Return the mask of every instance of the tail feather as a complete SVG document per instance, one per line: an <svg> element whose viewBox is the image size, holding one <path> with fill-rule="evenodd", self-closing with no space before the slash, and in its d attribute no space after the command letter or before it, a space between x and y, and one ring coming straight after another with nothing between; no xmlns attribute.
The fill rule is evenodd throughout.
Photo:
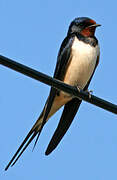
<svg viewBox="0 0 117 180"><path fill-rule="evenodd" d="M24 140L14 155L6 167L5 170L8 170L9 167L14 165L25 150L27 147L32 141L38 133L40 134L40 132L39 132L41 127L40 124L41 126L42 120L42 113L39 119L38 119L32 128L29 132ZM36 141L37 143L38 138ZM35 142L35 144L34 147L36 144Z"/></svg>
<svg viewBox="0 0 117 180"><path fill-rule="evenodd" d="M35 141L32 151L34 151L36 145L39 138L39 136L41 132L39 132Z"/></svg>
<svg viewBox="0 0 117 180"><path fill-rule="evenodd" d="M49 118L66 102L62 96L61 99L63 98L63 102L62 100L61 103L58 103L58 101L60 97L58 99L58 95L57 97L55 97L56 93L56 92L52 87L49 98L47 100L43 110L39 118L34 125L18 149L6 167L5 169L6 171L9 167L14 165L20 157L24 151L25 151L27 147L32 141L35 137L37 135L36 141L35 141L33 149L33 151L36 145L40 134L43 128L43 127ZM55 101L53 100L55 99ZM53 105L53 109L52 107ZM53 102L54 101L54 104Z"/></svg>
<svg viewBox="0 0 117 180"><path fill-rule="evenodd" d="M37 134L37 132L35 132L31 137L22 150L15 160L11 165L12 166L15 164L20 157L27 147L31 142Z"/></svg>

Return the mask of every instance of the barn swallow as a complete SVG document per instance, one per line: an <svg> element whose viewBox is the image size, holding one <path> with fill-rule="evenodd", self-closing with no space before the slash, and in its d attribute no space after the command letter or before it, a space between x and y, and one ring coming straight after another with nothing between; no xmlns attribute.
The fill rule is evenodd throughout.
<svg viewBox="0 0 117 180"><path fill-rule="evenodd" d="M85 91L87 90L93 75L97 66L99 62L100 50L97 38L95 36L95 30L101 24L98 24L93 20L87 17L81 17L73 20L70 25L68 31L66 38L64 39L62 43L58 54L56 67L53 77L66 83L72 86L76 86L81 89ZM34 146L36 145L38 139L43 127L50 117L64 105L63 112L59 123L49 144L45 153L47 155L51 153L57 146L65 134L72 122L80 105L82 100L74 97L62 91L57 90L52 87L42 112L40 116L22 143L17 151L14 155L11 160L8 164L5 169L6 170L11 166L13 166L34 138L37 136Z"/></svg>

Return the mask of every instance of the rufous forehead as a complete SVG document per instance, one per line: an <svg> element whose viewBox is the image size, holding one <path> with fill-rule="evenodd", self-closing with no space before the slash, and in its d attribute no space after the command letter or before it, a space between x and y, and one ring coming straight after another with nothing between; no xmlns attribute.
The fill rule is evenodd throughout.
<svg viewBox="0 0 117 180"><path fill-rule="evenodd" d="M95 21L91 19L91 20L88 21L92 24L96 24L96 22Z"/></svg>

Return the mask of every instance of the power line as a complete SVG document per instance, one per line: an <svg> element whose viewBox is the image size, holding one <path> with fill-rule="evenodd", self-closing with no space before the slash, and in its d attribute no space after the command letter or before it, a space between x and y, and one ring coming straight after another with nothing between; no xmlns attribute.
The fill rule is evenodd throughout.
<svg viewBox="0 0 117 180"><path fill-rule="evenodd" d="M47 75L37 71L24 65L10 59L1 55L0 56L0 64L1 64L16 71L21 73L34 79L44 83L58 89L66 92L78 98L80 98L85 101L97 106L113 113L117 114L117 105L111 103L107 101L93 95L92 94L90 98L89 95L89 93L82 90L78 91L77 87L74 87L64 83Z"/></svg>

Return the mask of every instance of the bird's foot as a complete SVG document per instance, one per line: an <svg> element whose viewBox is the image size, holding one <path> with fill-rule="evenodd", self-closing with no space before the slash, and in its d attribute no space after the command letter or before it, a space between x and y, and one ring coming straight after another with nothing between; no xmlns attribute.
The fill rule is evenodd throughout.
<svg viewBox="0 0 117 180"><path fill-rule="evenodd" d="M91 99L91 95L93 94L93 90L88 90L84 91L87 92L89 96L89 99Z"/></svg>
<svg viewBox="0 0 117 180"><path fill-rule="evenodd" d="M79 86L76 86L77 89L80 93L80 89L81 90L83 89Z"/></svg>

